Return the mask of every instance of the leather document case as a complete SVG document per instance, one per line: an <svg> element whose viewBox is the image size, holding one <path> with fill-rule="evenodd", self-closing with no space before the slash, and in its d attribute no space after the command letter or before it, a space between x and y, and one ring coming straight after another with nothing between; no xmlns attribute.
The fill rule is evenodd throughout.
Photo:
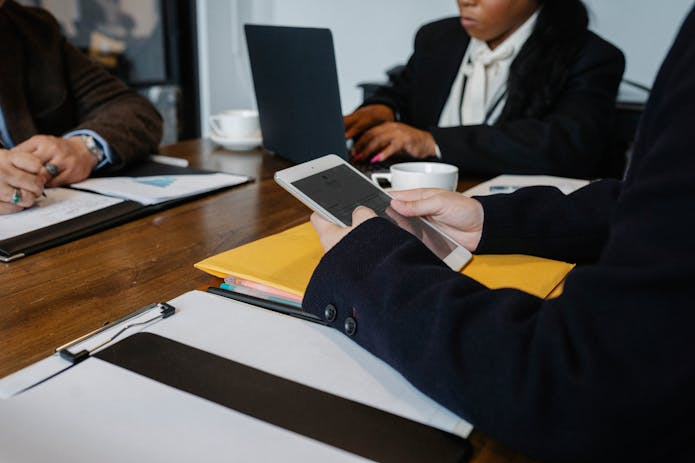
<svg viewBox="0 0 695 463"><path fill-rule="evenodd" d="M115 204L96 206L96 210L65 219L50 213L46 220L53 222L45 226L2 239L2 226L11 227L10 221L19 220L21 216L13 214L0 218L0 261L8 262L97 232L176 205L202 197L220 189L214 189L146 205L136 201L126 199ZM161 176L165 178L173 176L209 174L219 174L213 171L168 165L148 161L111 175L122 177L146 177ZM81 193L77 190L57 189L61 191L47 190L47 201L54 200L59 208L61 200L56 200L56 196L70 195L71 190L75 196ZM31 208L17 214L37 214ZM248 177L240 177L239 184L252 180ZM97 193L86 192L83 196L93 195L92 198L98 198ZM65 206L63 212L70 212L71 206Z"/></svg>

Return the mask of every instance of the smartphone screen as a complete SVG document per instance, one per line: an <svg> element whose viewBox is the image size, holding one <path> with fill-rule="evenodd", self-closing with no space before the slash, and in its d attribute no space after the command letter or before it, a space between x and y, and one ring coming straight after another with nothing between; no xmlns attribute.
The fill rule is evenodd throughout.
<svg viewBox="0 0 695 463"><path fill-rule="evenodd" d="M404 229L418 238L436 255L443 260L460 246L440 233L420 218L403 216L390 207L391 198L367 179L357 173L347 165L338 165L298 180L291 182L293 186L330 213L341 222L349 227L352 223L352 213L357 206L365 206L375 211L376 214Z"/></svg>

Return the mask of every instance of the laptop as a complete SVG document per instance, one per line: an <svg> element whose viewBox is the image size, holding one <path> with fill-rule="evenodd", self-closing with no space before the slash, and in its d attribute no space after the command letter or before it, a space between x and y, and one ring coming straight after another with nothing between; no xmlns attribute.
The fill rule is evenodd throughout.
<svg viewBox="0 0 695 463"><path fill-rule="evenodd" d="M329 154L336 154L348 160L348 151L344 134L344 129L332 35L329 29L319 28L291 27L245 24L245 31L264 145L266 150L295 163L300 163Z"/></svg>

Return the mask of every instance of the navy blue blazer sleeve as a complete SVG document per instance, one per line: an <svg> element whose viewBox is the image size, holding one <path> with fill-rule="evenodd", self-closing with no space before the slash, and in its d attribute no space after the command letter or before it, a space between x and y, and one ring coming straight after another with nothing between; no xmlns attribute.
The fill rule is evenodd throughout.
<svg viewBox="0 0 695 463"><path fill-rule="evenodd" d="M592 183L566 196L554 187L530 187L521 189L509 195L496 195L477 197L484 209L484 232L476 252L483 254L503 254L514 253L532 255L578 263L593 262L597 260L609 234L611 220L621 188L621 182L613 178Z"/></svg>
<svg viewBox="0 0 695 463"><path fill-rule="evenodd" d="M469 40L458 20L454 18L431 23L421 28L416 36L413 53L404 69L392 86L382 88L363 104L386 104L398 114L401 121L432 134L440 149L443 161L457 165L464 173L485 176L503 173L518 174L545 174L589 178L598 174L611 140L615 101L619 84L624 70L624 58L621 51L589 31L583 46L575 57L566 83L546 112L535 117L528 117L521 114L510 114L491 125L462 126L445 128L438 127L438 122Z"/></svg>
<svg viewBox="0 0 695 463"><path fill-rule="evenodd" d="M472 422L478 429L531 456L550 461L687 461L694 451L695 429L691 418L695 412L695 349L692 341L695 322L692 281L695 271L695 158L692 154L695 92L695 47L695 15L691 12L658 76L643 119L630 170L623 185L595 184L564 200L539 190L535 204L528 191L505 202L500 198L488 202L495 228L485 220L484 239L488 252L499 248L509 252L524 244L512 235L516 227L541 251L540 238L553 232L548 248L568 247L567 255L596 256L594 263L579 266L568 275L562 296L546 301L514 289L487 290L484 286L447 268L416 239L382 219L371 219L354 230L325 255L312 277L303 302L305 309L322 317L326 304L334 304L339 316L330 324L341 331L347 316L356 319L355 341L396 368L419 389ZM553 224L552 214L534 229L531 220L542 219L546 198L555 212L563 203L570 211L554 221L573 220L572 224ZM575 226L596 237L585 238L567 233Z"/></svg>

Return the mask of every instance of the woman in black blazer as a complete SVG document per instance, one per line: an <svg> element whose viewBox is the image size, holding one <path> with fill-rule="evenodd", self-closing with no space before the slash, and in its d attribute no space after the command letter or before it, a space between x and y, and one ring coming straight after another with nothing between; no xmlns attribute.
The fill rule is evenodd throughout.
<svg viewBox="0 0 695 463"><path fill-rule="evenodd" d="M465 173L484 176L502 173L559 175L575 177L590 177L596 175L604 160L612 133L612 121L617 90L624 68L624 58L619 50L588 30L588 17L586 9L580 0L520 0L512 3L502 0L458 0L461 18L449 18L425 25L417 33L413 55L392 86L382 88L353 113L345 117L346 138L356 138L352 153L354 160L382 161L396 153L422 158L439 155L442 161L457 165ZM504 97L495 117L474 125L440 126L440 119L450 94L458 89L454 87L472 37L485 42L493 49L523 25L533 14L537 14L532 32L514 58L510 68Z"/></svg>

